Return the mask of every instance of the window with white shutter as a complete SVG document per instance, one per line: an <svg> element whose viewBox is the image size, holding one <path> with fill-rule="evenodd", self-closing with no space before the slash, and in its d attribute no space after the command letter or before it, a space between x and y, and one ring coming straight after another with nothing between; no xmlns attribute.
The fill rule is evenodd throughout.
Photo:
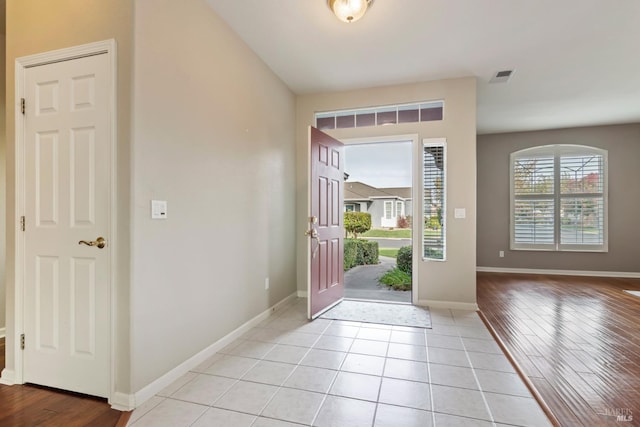
<svg viewBox="0 0 640 427"><path fill-rule="evenodd" d="M607 206L606 182L607 178L607 151L591 147L575 145L550 145L522 150L511 154L511 249L565 251L607 251L607 228L606 224Z"/></svg>
<svg viewBox="0 0 640 427"><path fill-rule="evenodd" d="M424 225L423 242L423 259L446 260L445 246L446 216L446 149L445 142L429 143L425 142L423 146L423 187L424 191L423 202Z"/></svg>

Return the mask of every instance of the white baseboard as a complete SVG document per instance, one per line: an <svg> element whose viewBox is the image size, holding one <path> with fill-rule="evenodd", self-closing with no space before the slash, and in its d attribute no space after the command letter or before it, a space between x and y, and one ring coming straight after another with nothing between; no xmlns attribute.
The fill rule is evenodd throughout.
<svg viewBox="0 0 640 427"><path fill-rule="evenodd" d="M578 276L599 277L626 278L640 278L640 272L624 272L602 271L569 270L541 269L511 268L487 267L478 266L475 271L482 272L507 273L522 274L535 274L558 275Z"/></svg>
<svg viewBox="0 0 640 427"><path fill-rule="evenodd" d="M298 290L297 293L297 297L302 298L306 298L308 297L308 293L309 292L305 291Z"/></svg>
<svg viewBox="0 0 640 427"><path fill-rule="evenodd" d="M6 334L6 329L7 328L3 327L1 328L0 329L0 338L5 338Z"/></svg>
<svg viewBox="0 0 640 427"><path fill-rule="evenodd" d="M437 308L457 310L463 310L476 311L479 309L477 303L466 303L449 301L427 300L418 300L417 305L421 306L425 306L431 308Z"/></svg>
<svg viewBox="0 0 640 427"><path fill-rule="evenodd" d="M114 392L109 400L109 404L111 405L111 408L120 411L132 411L135 407L135 395L118 392Z"/></svg>
<svg viewBox="0 0 640 427"><path fill-rule="evenodd" d="M248 321L239 327L197 354L188 359L165 374L135 393L132 398L122 394L117 400L115 395L112 403L113 409L118 409L113 405L118 404L121 409L128 404L129 408L120 410L131 410L139 406L185 374L191 369L197 366L223 348L277 311L290 304L297 298L297 293L293 293L263 312Z"/></svg>
<svg viewBox="0 0 640 427"><path fill-rule="evenodd" d="M15 380L16 376L15 375L15 371L7 368L4 368L1 373L0 378L0 384L7 385L11 386L16 384Z"/></svg>

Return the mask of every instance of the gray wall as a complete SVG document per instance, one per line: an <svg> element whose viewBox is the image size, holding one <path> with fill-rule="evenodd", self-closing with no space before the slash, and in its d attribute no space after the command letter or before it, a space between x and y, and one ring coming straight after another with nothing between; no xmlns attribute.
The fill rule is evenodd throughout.
<svg viewBox="0 0 640 427"><path fill-rule="evenodd" d="M380 200L374 200L369 207L367 211L371 214L372 224L372 228L381 228L381 219L384 214L384 202Z"/></svg>
<svg viewBox="0 0 640 427"><path fill-rule="evenodd" d="M640 174L640 124L590 127L543 131L486 135L479 135L477 141L477 184L478 188L477 221L477 266L484 267L545 269L629 272L640 272ZM509 251L509 156L511 152L530 147L549 144L576 144L592 146L608 150L609 180L609 253ZM505 250L505 257L500 259L497 253L501 250Z"/></svg>
<svg viewBox="0 0 640 427"><path fill-rule="evenodd" d="M409 201L405 201L405 216L409 216L412 215L413 211L413 204L412 200L407 200Z"/></svg>

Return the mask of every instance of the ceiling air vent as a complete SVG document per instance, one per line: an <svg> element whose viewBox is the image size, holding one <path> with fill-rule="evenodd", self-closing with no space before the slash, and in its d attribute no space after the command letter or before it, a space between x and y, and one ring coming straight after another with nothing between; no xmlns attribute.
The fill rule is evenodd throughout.
<svg viewBox="0 0 640 427"><path fill-rule="evenodd" d="M514 70L503 70L495 73L492 78L491 77L490 83L506 83L510 79L514 72Z"/></svg>

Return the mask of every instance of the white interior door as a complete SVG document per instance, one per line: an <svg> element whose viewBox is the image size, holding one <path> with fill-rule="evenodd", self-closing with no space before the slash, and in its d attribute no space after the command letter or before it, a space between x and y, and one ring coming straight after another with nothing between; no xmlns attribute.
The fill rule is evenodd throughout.
<svg viewBox="0 0 640 427"><path fill-rule="evenodd" d="M93 56L27 68L25 74L24 199L25 203L24 260L24 338L23 379L27 382L104 397L109 396L110 334L110 251L108 247L110 215L110 82L108 55L101 54ZM79 243L96 241L99 236L107 240L104 248Z"/></svg>

